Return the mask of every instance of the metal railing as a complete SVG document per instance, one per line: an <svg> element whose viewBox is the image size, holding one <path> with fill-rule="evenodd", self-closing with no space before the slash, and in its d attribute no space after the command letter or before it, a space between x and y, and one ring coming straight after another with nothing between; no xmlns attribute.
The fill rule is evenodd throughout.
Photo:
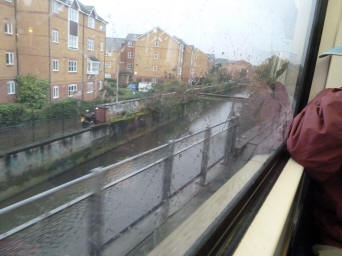
<svg viewBox="0 0 342 256"><path fill-rule="evenodd" d="M148 235L186 202L193 194L186 194L186 188L191 185L206 185L208 172L218 163L222 162L228 166L231 165L238 124L238 117L232 117L228 120L208 128L183 137L106 167L98 167L89 174L4 208L0 210L0 254L11 255L37 253L34 255L100 255L103 248L114 242L118 243L117 252L131 249ZM120 238L125 234L129 236L133 229L137 234L129 241L120 242ZM142 223L152 217L158 220L146 228L141 228Z"/></svg>

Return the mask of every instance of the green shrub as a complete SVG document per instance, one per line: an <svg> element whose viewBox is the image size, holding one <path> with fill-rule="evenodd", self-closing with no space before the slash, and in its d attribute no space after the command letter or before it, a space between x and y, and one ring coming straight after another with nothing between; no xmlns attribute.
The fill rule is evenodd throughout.
<svg viewBox="0 0 342 256"><path fill-rule="evenodd" d="M21 104L0 104L0 125L10 125L18 123L26 119L28 119L29 115L26 108Z"/></svg>
<svg viewBox="0 0 342 256"><path fill-rule="evenodd" d="M71 117L79 114L79 104L77 100L73 99L69 98L71 99L64 99L57 102L48 104L43 110L42 113L41 118L44 119L58 119L69 118Z"/></svg>
<svg viewBox="0 0 342 256"><path fill-rule="evenodd" d="M47 80L41 80L34 76L28 75L26 76L17 76L16 80L18 85L17 96L17 102L22 103L33 109L40 109L48 103L49 89L49 84Z"/></svg>

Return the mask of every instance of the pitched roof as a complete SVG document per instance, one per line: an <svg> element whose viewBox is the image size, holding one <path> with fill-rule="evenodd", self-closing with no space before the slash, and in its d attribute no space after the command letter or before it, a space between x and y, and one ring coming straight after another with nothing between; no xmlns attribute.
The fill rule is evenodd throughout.
<svg viewBox="0 0 342 256"><path fill-rule="evenodd" d="M142 35L143 34L137 34L129 33L128 35L127 33L126 39L131 41L135 41L138 37Z"/></svg>
<svg viewBox="0 0 342 256"><path fill-rule="evenodd" d="M182 44L187 45L183 40L175 36L173 36L176 40L177 41Z"/></svg>
<svg viewBox="0 0 342 256"><path fill-rule="evenodd" d="M80 8L80 11L86 14L87 15L91 15L93 11L96 19L104 23L109 23L106 21L101 17L97 14L94 6L89 6L84 4L77 0L58 0L58 2L59 2L68 6L70 6L76 1L76 2Z"/></svg>
<svg viewBox="0 0 342 256"><path fill-rule="evenodd" d="M127 39L123 38L112 38L108 37L107 39L106 37L106 51L117 51L121 48L122 44L126 43L127 41Z"/></svg>
<svg viewBox="0 0 342 256"><path fill-rule="evenodd" d="M174 36L172 36L163 30L159 27L154 27L153 29L143 34L139 35L137 39L138 39L145 36L146 35L156 31L159 30L164 34L168 36L170 38L176 41L177 43L186 45L186 43L180 39Z"/></svg>

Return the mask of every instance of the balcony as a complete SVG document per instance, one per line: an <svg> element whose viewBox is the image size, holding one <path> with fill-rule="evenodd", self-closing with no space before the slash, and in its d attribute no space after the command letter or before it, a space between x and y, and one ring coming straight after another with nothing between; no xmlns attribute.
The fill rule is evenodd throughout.
<svg viewBox="0 0 342 256"><path fill-rule="evenodd" d="M90 75L98 75L100 71L100 61L94 56L90 56L88 59L88 63L87 74Z"/></svg>

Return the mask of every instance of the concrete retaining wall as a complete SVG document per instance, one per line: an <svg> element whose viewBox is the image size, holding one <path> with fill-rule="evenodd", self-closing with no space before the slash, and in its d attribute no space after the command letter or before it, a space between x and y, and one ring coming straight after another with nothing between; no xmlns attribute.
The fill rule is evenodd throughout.
<svg viewBox="0 0 342 256"><path fill-rule="evenodd" d="M139 136L154 126L151 115L142 115L123 120L113 123L97 125L55 140L46 141L40 144L20 149L6 154L0 157L0 200L8 197L45 180L61 173L103 153L121 144L125 143L129 139Z"/></svg>

